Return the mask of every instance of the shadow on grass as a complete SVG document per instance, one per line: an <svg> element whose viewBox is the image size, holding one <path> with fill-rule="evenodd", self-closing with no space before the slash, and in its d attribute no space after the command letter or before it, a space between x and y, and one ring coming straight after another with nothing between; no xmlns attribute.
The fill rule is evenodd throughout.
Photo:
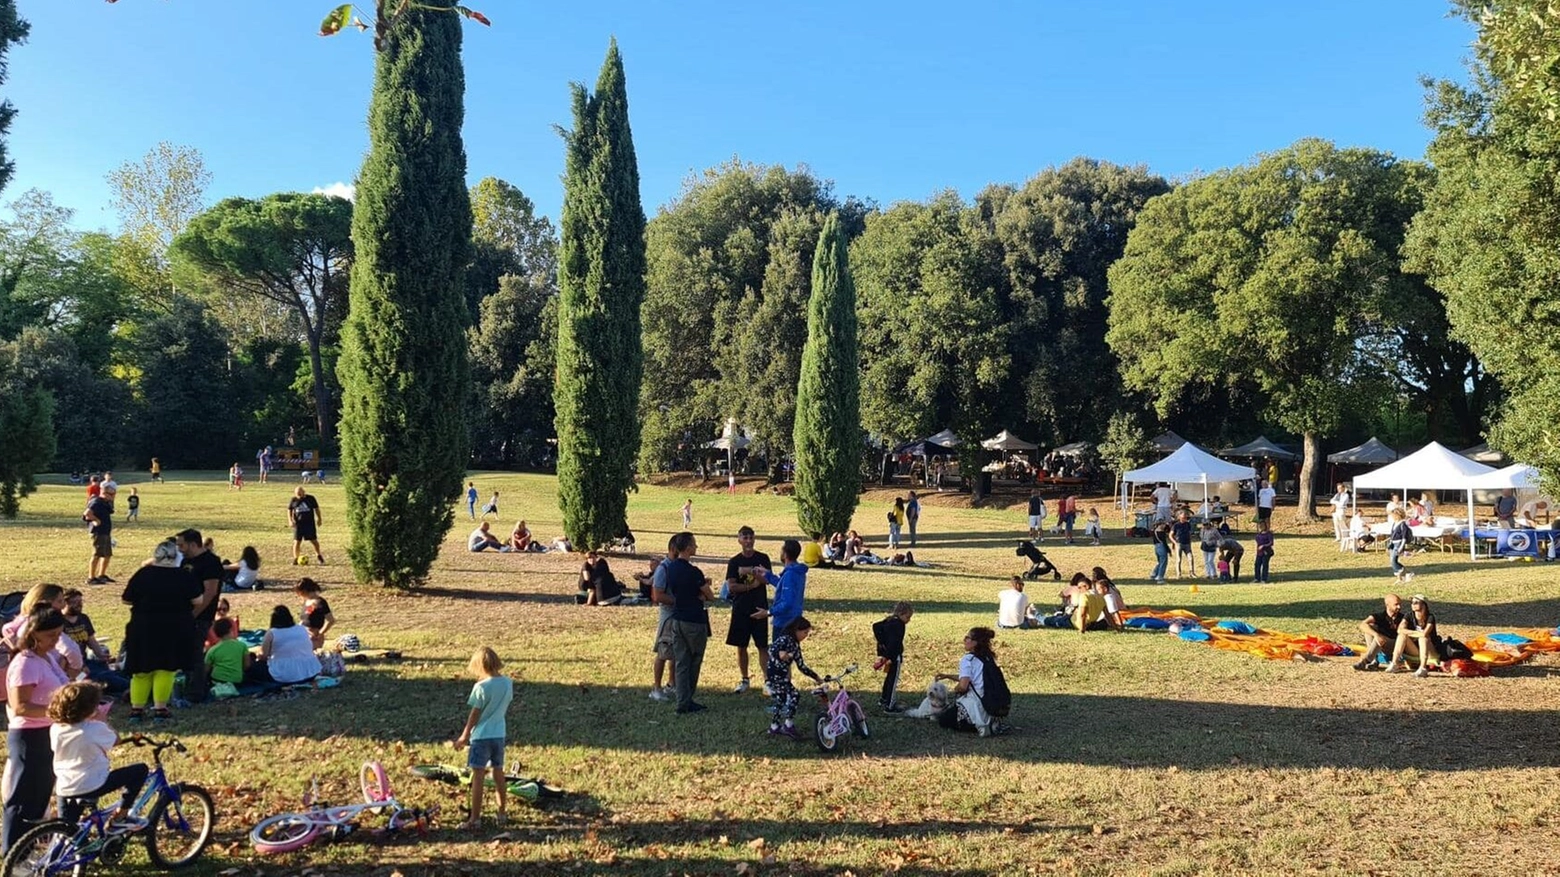
<svg viewBox="0 0 1560 877"><path fill-rule="evenodd" d="M555 604L575 604L573 589L563 593L547 593L530 591L428 586L417 590L414 596L489 602L517 602Z"/></svg>
<svg viewBox="0 0 1560 877"><path fill-rule="evenodd" d="M854 737L841 745L844 752L899 760L970 755L1023 763L1216 770L1229 767L1472 770L1560 766L1560 752L1551 743L1552 711L1543 709L1421 708L1422 698L1458 686L1485 686L1491 698L1498 696L1500 680L1419 679L1371 674L1359 677L1362 703L1410 703L1413 708L1273 706L1132 696L1016 694L1009 722L1018 729L1011 735L986 739L940 728L929 721L882 715L874 708L876 678L863 674L855 695L868 709L869 738ZM757 692L734 696L719 676L720 657L713 645L706 661L707 679L696 695L707 711L679 716L670 705L647 702L645 688L520 680L511 717L514 746L583 747L695 759L713 756L786 760L824 758L808 733L819 708L805 695L796 719L806 738L800 742L766 736L768 699ZM196 731L239 735L326 738L337 733L407 746L440 746L460 733L468 682L453 675L434 678L405 675L393 667L350 670L343 686L287 700L227 702L178 712L177 723ZM532 760L517 769L547 777L547 765Z"/></svg>

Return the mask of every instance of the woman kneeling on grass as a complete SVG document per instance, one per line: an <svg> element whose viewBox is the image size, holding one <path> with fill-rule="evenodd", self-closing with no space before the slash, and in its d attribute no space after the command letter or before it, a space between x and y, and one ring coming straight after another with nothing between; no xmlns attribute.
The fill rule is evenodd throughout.
<svg viewBox="0 0 1560 877"><path fill-rule="evenodd" d="M958 675L938 674L936 680L958 681L952 692L956 697L955 704L939 716L939 724L945 727L963 730L973 729L982 737L1001 731L1001 726L992 716L988 706L988 698L992 698L991 707L999 709L1005 715L1007 708L1008 689L991 646L996 632L983 626L970 629L963 642L967 653L961 658ZM994 702L999 694L1003 700L1000 706Z"/></svg>

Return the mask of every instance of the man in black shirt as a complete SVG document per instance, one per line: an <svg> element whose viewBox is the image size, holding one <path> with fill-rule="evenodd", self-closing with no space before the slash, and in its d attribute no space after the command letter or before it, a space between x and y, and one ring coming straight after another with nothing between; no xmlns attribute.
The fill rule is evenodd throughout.
<svg viewBox="0 0 1560 877"><path fill-rule="evenodd" d="M113 546L112 529L112 517L115 488L108 488L90 499L83 517L89 522L89 531L92 537L93 551L90 563L87 584L92 585L115 583L107 574Z"/></svg>
<svg viewBox="0 0 1560 877"><path fill-rule="evenodd" d="M666 590L673 599L671 622L672 647L675 665L675 681L678 713L691 713L705 710L704 706L693 701L709 632L709 621L706 605L714 596L706 576L686 559L696 554L697 544L693 534L685 531L673 536L679 557L668 565L666 571Z"/></svg>
<svg viewBox="0 0 1560 877"><path fill-rule="evenodd" d="M183 556L183 568L201 584L203 591L201 602L194 608L185 674L186 682L184 698L192 703L200 703L206 699L208 688L204 659L204 644L215 616L224 568L216 553L206 550L201 532L188 528L176 535L176 539Z"/></svg>
<svg viewBox="0 0 1560 877"><path fill-rule="evenodd" d="M1395 646L1399 626L1403 619L1401 608L1401 598L1395 594L1387 594L1384 598L1384 610L1372 614L1362 621L1359 628L1365 637L1366 653L1361 659L1353 665L1354 669L1364 671L1376 665L1378 653L1391 655Z"/></svg>
<svg viewBox="0 0 1560 877"><path fill-rule="evenodd" d="M737 649L738 665L741 679L733 692L739 694L750 689L749 658L748 646L750 641L759 649L760 661L765 661L769 641L767 622L762 619L755 621L751 616L760 610L768 609L767 584L763 578L739 573L741 569L760 567L772 571L771 559L765 554L754 550L755 532L750 526L744 526L739 529L738 540L741 551L729 560L726 570L726 581L732 609L726 643Z"/></svg>
<svg viewBox="0 0 1560 877"><path fill-rule="evenodd" d="M303 541L308 541L315 550L317 561L323 565L324 561L317 535L317 526L322 523L322 518L317 500L300 485L295 491L294 497L288 504L289 521L293 529L295 564L302 562L301 548Z"/></svg>

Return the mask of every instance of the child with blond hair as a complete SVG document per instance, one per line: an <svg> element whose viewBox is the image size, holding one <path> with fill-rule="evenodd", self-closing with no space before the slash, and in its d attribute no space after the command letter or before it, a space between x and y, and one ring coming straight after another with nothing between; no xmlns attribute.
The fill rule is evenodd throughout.
<svg viewBox="0 0 1560 877"><path fill-rule="evenodd" d="M506 786L504 766L505 743L507 737L506 714L513 696L513 683L507 676L501 675L503 663L491 647L482 647L474 654L466 669L477 679L468 698L469 713L463 730L453 745L456 750L469 747L468 766L472 771L470 813L462 828L475 830L480 827L487 770L492 769L497 800L496 821L502 825L506 818Z"/></svg>

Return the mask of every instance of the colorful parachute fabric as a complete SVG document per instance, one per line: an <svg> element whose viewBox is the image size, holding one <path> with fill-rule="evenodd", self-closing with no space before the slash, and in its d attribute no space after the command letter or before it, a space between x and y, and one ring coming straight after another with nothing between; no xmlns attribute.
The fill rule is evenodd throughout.
<svg viewBox="0 0 1560 877"><path fill-rule="evenodd" d="M1186 631L1201 631L1205 636L1181 637L1188 641L1203 642L1215 648L1246 653L1270 659L1285 660L1295 659L1297 655L1330 656L1349 656L1356 653L1345 645L1312 635L1297 635L1257 628L1244 622L1202 618L1185 609L1162 610L1132 609L1122 613L1124 619L1131 627L1133 618L1155 619L1168 625L1167 630L1178 635Z"/></svg>
<svg viewBox="0 0 1560 877"><path fill-rule="evenodd" d="M1560 651L1560 639L1553 630L1537 629L1522 629L1507 633L1496 633L1472 638L1465 643L1473 652L1473 660L1498 667L1514 665L1530 659L1539 653Z"/></svg>

